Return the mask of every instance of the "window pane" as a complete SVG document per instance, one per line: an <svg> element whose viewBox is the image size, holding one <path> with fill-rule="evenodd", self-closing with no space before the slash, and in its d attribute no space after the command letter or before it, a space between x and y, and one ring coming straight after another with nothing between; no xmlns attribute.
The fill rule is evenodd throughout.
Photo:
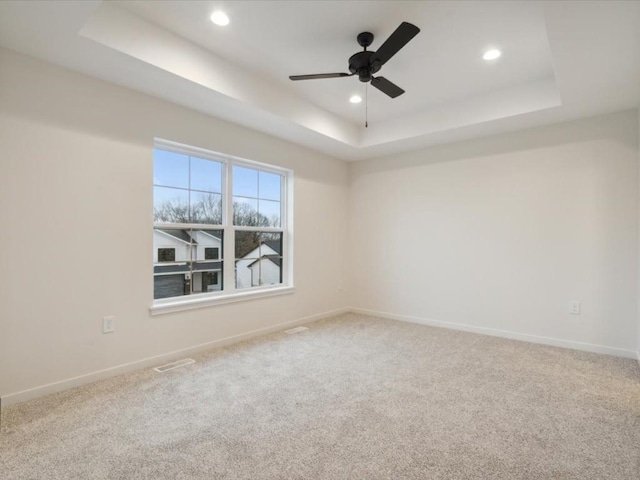
<svg viewBox="0 0 640 480"><path fill-rule="evenodd" d="M154 184L159 185L185 188L189 188L189 157L186 155L158 149L154 149Z"/></svg>
<svg viewBox="0 0 640 480"><path fill-rule="evenodd" d="M222 270L217 271L201 271L203 272L194 271L193 276L193 293L204 293L218 291L222 290Z"/></svg>
<svg viewBox="0 0 640 480"><path fill-rule="evenodd" d="M210 160L202 159L195 157L191 157L191 167L190 188L193 190L201 190L209 192L222 193L222 164L218 162Z"/></svg>
<svg viewBox="0 0 640 480"><path fill-rule="evenodd" d="M260 233L260 256L282 256L282 233Z"/></svg>
<svg viewBox="0 0 640 480"><path fill-rule="evenodd" d="M177 263L185 263L191 260L191 237L190 230L177 229L154 228L154 264L170 262ZM167 255L172 256L173 260L168 259ZM172 250L172 253L166 253ZM168 272L166 269L164 273Z"/></svg>
<svg viewBox="0 0 640 480"><path fill-rule="evenodd" d="M259 286L279 284L282 283L282 257L270 256L266 256L250 265L250 269L252 270L252 286Z"/></svg>
<svg viewBox="0 0 640 480"><path fill-rule="evenodd" d="M190 294L191 283L190 278L190 274L187 272L174 274L154 274L154 299L176 297Z"/></svg>
<svg viewBox="0 0 640 480"><path fill-rule="evenodd" d="M217 224L218 225L222 223L222 200L220 194L197 192L191 191L191 218L190 223L213 224Z"/></svg>
<svg viewBox="0 0 640 480"><path fill-rule="evenodd" d="M258 170L235 166L233 168L233 195L237 196L241 196L254 198L258 198Z"/></svg>
<svg viewBox="0 0 640 480"><path fill-rule="evenodd" d="M158 223L189 223L189 194L188 190L183 190L174 188L158 187L154 187L154 221Z"/></svg>
<svg viewBox="0 0 640 480"><path fill-rule="evenodd" d="M200 293L215 292L222 290L223 264L221 260L223 241L223 230L206 230L198 229L191 231L191 236L193 243L192 257L194 261L192 265L193 275L191 286L193 293Z"/></svg>
<svg viewBox="0 0 640 480"><path fill-rule="evenodd" d="M261 171L259 174L259 198L280 201L281 199L281 175L273 174Z"/></svg>
<svg viewBox="0 0 640 480"><path fill-rule="evenodd" d="M275 227L281 227L280 214L280 202L277 202L268 200L264 200L260 199L259 202L259 211L260 219L265 219L268 226Z"/></svg>
<svg viewBox="0 0 640 480"><path fill-rule="evenodd" d="M197 263L193 265L192 284L192 293L204 293L222 290L222 262L210 262L208 263Z"/></svg>
<svg viewBox="0 0 640 480"><path fill-rule="evenodd" d="M254 199L249 199L241 197L234 197L233 201L234 221L234 225L243 226L267 226L265 225L259 225L258 208L258 201Z"/></svg>
<svg viewBox="0 0 640 480"><path fill-rule="evenodd" d="M246 231L235 231L235 256L237 261L243 258L250 258L254 259L259 257L260 251L259 252L260 240L260 232Z"/></svg>
<svg viewBox="0 0 640 480"><path fill-rule="evenodd" d="M188 230L155 228L154 233L154 298L167 298L190 294L190 266L189 268L191 238Z"/></svg>
<svg viewBox="0 0 640 480"><path fill-rule="evenodd" d="M235 231L236 272L236 288L240 289L273 284L281 283L282 233L274 233L243 231Z"/></svg>
<svg viewBox="0 0 640 480"><path fill-rule="evenodd" d="M154 228L154 298L166 298L187 295L191 293L204 293L222 289L223 262L220 258L223 246L223 230L195 229ZM207 251L209 256L214 258L207 258Z"/></svg>

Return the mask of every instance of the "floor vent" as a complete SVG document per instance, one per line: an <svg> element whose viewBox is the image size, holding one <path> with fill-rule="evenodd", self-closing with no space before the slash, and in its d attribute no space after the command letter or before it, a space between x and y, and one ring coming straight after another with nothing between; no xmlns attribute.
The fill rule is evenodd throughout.
<svg viewBox="0 0 640 480"><path fill-rule="evenodd" d="M298 327L292 328L284 331L286 332L284 333L291 334L299 333L303 331L309 330L309 328L308 327L300 326Z"/></svg>
<svg viewBox="0 0 640 480"><path fill-rule="evenodd" d="M154 370L161 373L177 368L192 364L196 361L190 358L180 360L164 365L154 368Z"/></svg>

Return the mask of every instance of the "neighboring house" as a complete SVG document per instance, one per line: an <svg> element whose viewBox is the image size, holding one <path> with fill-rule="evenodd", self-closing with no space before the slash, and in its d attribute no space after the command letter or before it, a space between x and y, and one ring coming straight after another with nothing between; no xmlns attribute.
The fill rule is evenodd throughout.
<svg viewBox="0 0 640 480"><path fill-rule="evenodd" d="M278 284L282 282L282 270L281 245L279 241L266 241L236 261L236 285L238 289L256 286Z"/></svg>
<svg viewBox="0 0 640 480"><path fill-rule="evenodd" d="M251 271L251 284L252 286L276 284L281 283L281 256L266 255L261 258L254 261L247 266Z"/></svg>
<svg viewBox="0 0 640 480"><path fill-rule="evenodd" d="M218 291L222 289L222 240L208 231L181 229L154 229L154 298L158 299L205 292ZM236 261L236 288L240 289L258 286L278 284L282 282L282 268L281 247L279 241L265 241ZM193 268L189 265L193 261Z"/></svg>
<svg viewBox="0 0 640 480"><path fill-rule="evenodd" d="M154 229L154 299L179 296L187 294L221 290L222 284L222 262L220 261L222 249L222 240L211 233L203 230ZM189 262L194 262L192 269Z"/></svg>

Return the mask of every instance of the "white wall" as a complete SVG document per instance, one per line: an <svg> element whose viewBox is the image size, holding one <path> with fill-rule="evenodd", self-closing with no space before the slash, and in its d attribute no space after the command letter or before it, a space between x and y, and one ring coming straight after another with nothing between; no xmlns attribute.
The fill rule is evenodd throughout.
<svg viewBox="0 0 640 480"><path fill-rule="evenodd" d="M14 398L17 392L139 360L345 307L347 302L334 279L344 277L346 260L345 231L347 227L347 167L345 163L251 130L220 121L171 104L0 49L0 273L0 396ZM284 167L294 169L295 294L151 317L148 308L152 302L152 149L154 136ZM114 334L102 335L101 322L104 315L116 315Z"/></svg>
<svg viewBox="0 0 640 480"><path fill-rule="evenodd" d="M515 337L578 346L633 357L637 348L638 248L638 115L636 110L519 132L353 164L350 173L350 233L352 306L418 321L450 322L450 326L480 331L501 330ZM573 300L582 301L582 315L568 315L568 303Z"/></svg>

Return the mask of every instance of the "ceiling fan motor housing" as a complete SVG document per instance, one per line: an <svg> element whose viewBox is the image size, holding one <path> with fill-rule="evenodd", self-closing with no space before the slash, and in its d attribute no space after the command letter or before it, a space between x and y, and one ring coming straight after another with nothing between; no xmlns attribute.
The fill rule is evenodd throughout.
<svg viewBox="0 0 640 480"><path fill-rule="evenodd" d="M380 61L372 57L376 52L366 51L359 52L350 57L349 62L349 69L351 73L355 74L357 73L361 82L369 82L371 79L371 75L379 71L382 65Z"/></svg>
<svg viewBox="0 0 640 480"><path fill-rule="evenodd" d="M349 62L349 69L352 74L358 74L359 80L362 82L371 82L372 74L380 70L382 63L372 58L372 57L375 52L366 51L367 47L371 45L374 39L374 35L369 32L362 32L357 37L358 44L364 48L364 52L359 52L350 57Z"/></svg>

